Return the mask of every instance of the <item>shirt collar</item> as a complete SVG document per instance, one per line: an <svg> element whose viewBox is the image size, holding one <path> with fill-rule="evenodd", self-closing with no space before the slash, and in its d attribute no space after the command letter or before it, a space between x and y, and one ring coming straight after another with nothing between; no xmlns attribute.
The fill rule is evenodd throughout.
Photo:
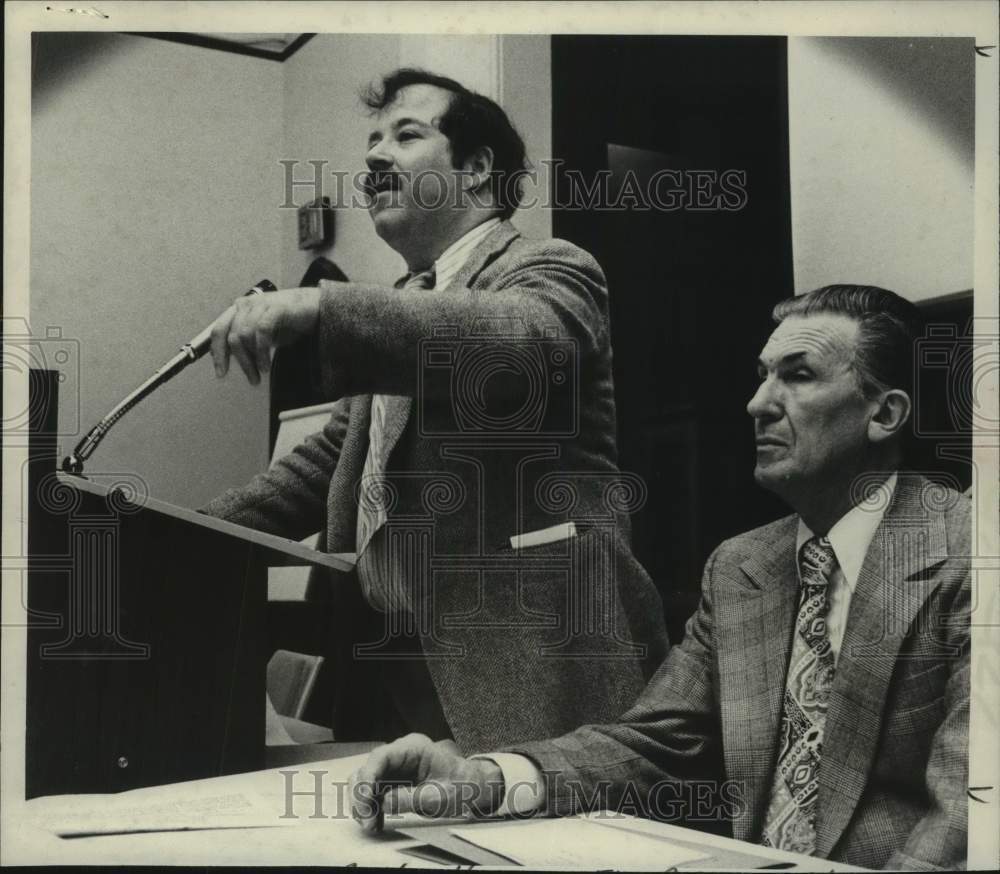
<svg viewBox="0 0 1000 874"><path fill-rule="evenodd" d="M897 481L897 473L893 472L881 487L877 488L863 501L851 509L832 526L827 536L849 589L853 593L862 566L873 538L892 499ZM803 544L815 535L800 517L798 525L796 548L797 556Z"/></svg>
<svg viewBox="0 0 1000 874"><path fill-rule="evenodd" d="M436 279L435 286L437 290L444 290L466 262L474 249L500 222L499 218L493 217L473 228L445 249L434 263Z"/></svg>

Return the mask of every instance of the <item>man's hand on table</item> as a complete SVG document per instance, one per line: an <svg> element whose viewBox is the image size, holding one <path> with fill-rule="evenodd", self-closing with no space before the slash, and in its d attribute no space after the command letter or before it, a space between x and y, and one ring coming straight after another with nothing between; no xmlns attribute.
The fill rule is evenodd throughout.
<svg viewBox="0 0 1000 874"><path fill-rule="evenodd" d="M461 756L453 741L434 742L424 735L411 734L374 750L361 768L352 775L350 790L352 815L366 832L375 832L381 829L384 812L395 813L414 812L427 817L485 816L497 810L503 801L504 783L500 768L492 760L481 758L467 759Z"/></svg>
<svg viewBox="0 0 1000 874"><path fill-rule="evenodd" d="M318 288L296 288L238 298L213 324L211 332L211 351L217 376L224 376L229 368L230 356L234 356L251 384L258 385L261 375L269 372L273 350L293 342L315 331L318 319L320 295Z"/></svg>

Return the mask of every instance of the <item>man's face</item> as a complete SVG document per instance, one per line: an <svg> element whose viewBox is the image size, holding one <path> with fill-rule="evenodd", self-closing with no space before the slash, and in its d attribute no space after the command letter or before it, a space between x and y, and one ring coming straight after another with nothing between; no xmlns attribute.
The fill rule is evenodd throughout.
<svg viewBox="0 0 1000 874"><path fill-rule="evenodd" d="M848 487L853 475L864 468L864 460L869 449L868 424L878 405L864 398L853 366L859 325L848 317L835 314L817 314L805 317L788 317L775 329L760 356L758 367L762 383L746 408L755 421L757 452L755 479L762 486L786 498L819 493L845 479Z"/></svg>
<svg viewBox="0 0 1000 874"><path fill-rule="evenodd" d="M456 201L455 191L458 184L448 139L439 129L440 119L449 107L451 93L435 86L420 84L402 88L393 102L376 116L369 138L366 159L370 172L368 192L374 196L369 208L377 233L392 246L405 254L424 243L434 244L450 224Z"/></svg>

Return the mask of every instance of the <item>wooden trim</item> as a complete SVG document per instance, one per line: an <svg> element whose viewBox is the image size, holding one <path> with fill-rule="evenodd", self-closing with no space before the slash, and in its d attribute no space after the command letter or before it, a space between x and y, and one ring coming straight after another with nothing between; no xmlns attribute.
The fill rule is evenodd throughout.
<svg viewBox="0 0 1000 874"><path fill-rule="evenodd" d="M290 57L315 36L315 33L302 33L298 38L287 46L281 56L280 60L283 61Z"/></svg>
<svg viewBox="0 0 1000 874"><path fill-rule="evenodd" d="M973 288L959 291L947 293L933 297L918 301L914 304L919 308L930 307L937 305L956 302L966 299L972 299L974 294Z"/></svg>
<svg viewBox="0 0 1000 874"><path fill-rule="evenodd" d="M280 62L284 61L295 53L313 37L315 33L303 33L280 52L271 51L237 43L191 33L175 32L123 32L129 35L151 38L242 55Z"/></svg>
<svg viewBox="0 0 1000 874"><path fill-rule="evenodd" d="M278 414L279 421L284 422L319 414L322 413L331 413L335 406L336 402L329 402L315 405L280 411Z"/></svg>
<svg viewBox="0 0 1000 874"><path fill-rule="evenodd" d="M302 564L324 566L338 571L349 572L355 569L349 553L339 554L324 553L309 548L298 542L249 528L147 496L138 505L144 508L237 538L266 548L300 561L290 561L286 564ZM74 489L106 498L110 488L80 477L59 472L57 476L60 483Z"/></svg>

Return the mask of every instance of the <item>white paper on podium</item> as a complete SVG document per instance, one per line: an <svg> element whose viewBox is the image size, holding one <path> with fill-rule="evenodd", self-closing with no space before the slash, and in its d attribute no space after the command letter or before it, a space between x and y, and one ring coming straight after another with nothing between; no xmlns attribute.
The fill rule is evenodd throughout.
<svg viewBox="0 0 1000 874"><path fill-rule="evenodd" d="M604 827L597 822L579 818L566 818L513 822L484 829L472 827L459 827L452 829L452 834L528 868L566 868L661 871L707 858L708 854L680 846L670 841Z"/></svg>

